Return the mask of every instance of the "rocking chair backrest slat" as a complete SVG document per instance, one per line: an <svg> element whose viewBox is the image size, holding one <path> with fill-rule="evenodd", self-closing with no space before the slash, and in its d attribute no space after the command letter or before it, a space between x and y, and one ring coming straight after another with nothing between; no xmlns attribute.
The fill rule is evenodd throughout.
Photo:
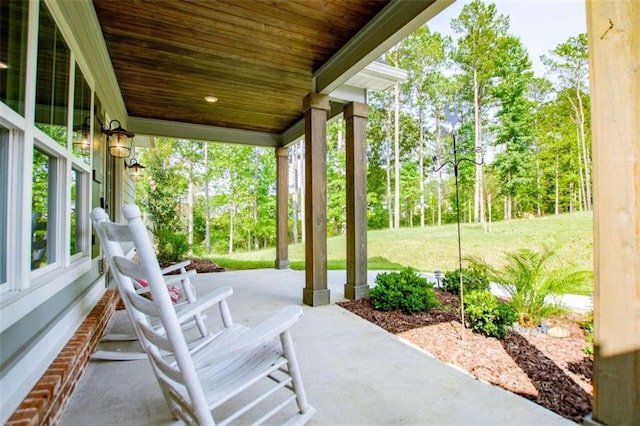
<svg viewBox="0 0 640 426"><path fill-rule="evenodd" d="M108 226L105 229L105 233L107 237L110 241L121 242L119 243L128 242L132 242L132 236L130 231L127 225L110 222Z"/></svg>
<svg viewBox="0 0 640 426"><path fill-rule="evenodd" d="M182 375L177 367L168 362L160 353L155 347L148 347L149 355L152 359L154 366L160 371L161 377L163 382L170 386L170 387L174 393L178 390L166 379L169 379L174 382L183 386L185 386L184 380Z"/></svg>
<svg viewBox="0 0 640 426"><path fill-rule="evenodd" d="M121 256L114 256L114 262L118 270L124 275L132 279L147 279L145 271L141 264L131 261L131 260Z"/></svg>
<svg viewBox="0 0 640 426"><path fill-rule="evenodd" d="M155 329L150 327L142 322L140 325L142 332L145 336L152 344L162 350L169 352L171 351L171 346L168 340L165 335Z"/></svg>

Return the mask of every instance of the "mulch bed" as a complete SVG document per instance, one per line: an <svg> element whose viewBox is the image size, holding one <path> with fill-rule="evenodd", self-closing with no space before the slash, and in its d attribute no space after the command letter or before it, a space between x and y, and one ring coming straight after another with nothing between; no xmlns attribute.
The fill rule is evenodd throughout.
<svg viewBox="0 0 640 426"><path fill-rule="evenodd" d="M375 310L369 299L337 303L342 307L423 349L442 361L459 366L478 379L491 383L527 398L575 422L581 422L584 416L591 412L593 391L591 383L592 359L585 356L582 350L585 346L584 333L577 323L577 315L560 316L549 319L550 325L563 327L569 330L570 336L566 338L556 338L535 331L523 332L510 331L504 340L489 338L473 333L468 329L463 329L459 317L459 296L435 290L441 306L429 312L409 315L397 310L386 312Z"/></svg>
<svg viewBox="0 0 640 426"><path fill-rule="evenodd" d="M205 259L195 258L189 258L190 264L186 268L187 271L195 269L199 273L224 272L225 268L222 267L211 261ZM163 268L174 264L177 262L171 262L167 263L162 263L160 268ZM176 271L175 274L179 273L179 271Z"/></svg>

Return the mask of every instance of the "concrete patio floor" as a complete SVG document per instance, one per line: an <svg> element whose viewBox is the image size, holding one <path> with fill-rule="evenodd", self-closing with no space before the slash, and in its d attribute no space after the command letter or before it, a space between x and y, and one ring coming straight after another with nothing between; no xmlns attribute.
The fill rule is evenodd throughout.
<svg viewBox="0 0 640 426"><path fill-rule="evenodd" d="M309 402L318 410L309 425L564 425L573 423L517 395L478 380L414 347L380 328L332 303L343 300L344 271L329 271L332 305L315 308L304 306L304 318L291 329ZM62 421L63 426L114 425L160 425L177 424L170 415L147 360L112 362L91 362L76 389ZM240 271L198 275L193 283L201 294L223 285L230 285L234 290L229 305L235 321L251 326L282 307L291 304L301 305L304 271L266 270ZM126 331L128 324L124 311L117 311L111 327L114 332ZM217 321L217 313L211 312L206 321ZM372 285L375 273L371 272L369 280Z"/></svg>

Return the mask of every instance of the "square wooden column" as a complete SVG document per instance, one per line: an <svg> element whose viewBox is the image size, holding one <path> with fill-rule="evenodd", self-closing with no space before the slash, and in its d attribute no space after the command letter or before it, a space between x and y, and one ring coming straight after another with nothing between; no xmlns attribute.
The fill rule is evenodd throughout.
<svg viewBox="0 0 640 426"><path fill-rule="evenodd" d="M367 193L366 176L367 172L366 137L367 105L360 103L349 103L344 110L344 117L346 121L346 231L347 281L344 287L345 298L355 300L368 296L367 267Z"/></svg>
<svg viewBox="0 0 640 426"><path fill-rule="evenodd" d="M329 96L311 93L304 98L303 107L305 114L305 239L305 262L306 272L305 287L303 291L303 302L308 305L315 306L326 305L330 303L330 292L327 286L327 241L326 218L327 197L326 190L326 131L327 113L329 109Z"/></svg>
<svg viewBox="0 0 640 426"><path fill-rule="evenodd" d="M288 234L288 156L289 148L276 148L275 152L276 156L276 227L276 252L275 269L289 269L288 248L289 241Z"/></svg>
<svg viewBox="0 0 640 426"><path fill-rule="evenodd" d="M594 335L595 361L593 375L594 390L593 413L587 424L621 425L640 425L640 19L640 1L634 0L598 1L590 0L586 2L590 68L594 205Z"/></svg>

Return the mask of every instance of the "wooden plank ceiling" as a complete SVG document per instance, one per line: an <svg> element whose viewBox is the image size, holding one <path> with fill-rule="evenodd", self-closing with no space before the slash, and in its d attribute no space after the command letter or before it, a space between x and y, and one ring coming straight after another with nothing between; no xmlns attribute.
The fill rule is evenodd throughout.
<svg viewBox="0 0 640 426"><path fill-rule="evenodd" d="M312 90L312 74L328 60L387 4L389 0L252 0L181 1L170 0L93 0L94 5L129 116L270 133L281 133L301 118L302 98ZM218 103L208 104L203 98L209 95L217 97Z"/></svg>

